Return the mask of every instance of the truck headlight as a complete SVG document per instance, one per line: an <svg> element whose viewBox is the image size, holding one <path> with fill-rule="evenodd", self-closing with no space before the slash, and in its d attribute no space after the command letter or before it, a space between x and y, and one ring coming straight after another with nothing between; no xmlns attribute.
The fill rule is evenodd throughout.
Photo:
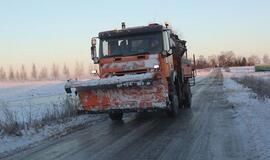
<svg viewBox="0 0 270 160"><path fill-rule="evenodd" d="M152 67L155 69L159 69L161 67L157 64Z"/></svg>
<svg viewBox="0 0 270 160"><path fill-rule="evenodd" d="M160 69L160 65L156 64L152 66L154 67L149 70L151 71L159 71Z"/></svg>
<svg viewBox="0 0 270 160"><path fill-rule="evenodd" d="M91 70L91 74L97 74L97 70Z"/></svg>

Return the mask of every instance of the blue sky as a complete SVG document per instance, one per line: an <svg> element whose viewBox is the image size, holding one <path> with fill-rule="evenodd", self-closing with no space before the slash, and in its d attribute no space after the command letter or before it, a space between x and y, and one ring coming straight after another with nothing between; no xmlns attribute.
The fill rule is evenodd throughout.
<svg viewBox="0 0 270 160"><path fill-rule="evenodd" d="M270 1L264 1L260 0L256 1L242 0L235 1L231 0L222 1L212 0L203 1L187 0L183 1L177 0L158 1L154 0L145 1L141 0L131 1L116 0L112 1L98 0L73 1L63 0L55 1L51 0L41 1L31 1L27 0L21 1L5 0L7 1L0 0L0 66L5 66L36 63L44 65L52 62L73 64L77 61L82 61L86 63L90 63L89 38L96 35L100 31L119 28L122 21L126 22L128 26L146 25L152 22L156 22L163 23L167 20L180 35L188 41L189 52L199 55L206 55L217 54L221 51L232 50L241 55L259 54L257 55L270 54Z"/></svg>

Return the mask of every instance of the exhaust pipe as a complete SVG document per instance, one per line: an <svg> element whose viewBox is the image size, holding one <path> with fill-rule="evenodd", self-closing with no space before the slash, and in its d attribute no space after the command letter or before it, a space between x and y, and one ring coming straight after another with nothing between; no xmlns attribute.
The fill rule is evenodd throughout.
<svg viewBox="0 0 270 160"><path fill-rule="evenodd" d="M126 25L125 22L122 22L122 29L126 29Z"/></svg>

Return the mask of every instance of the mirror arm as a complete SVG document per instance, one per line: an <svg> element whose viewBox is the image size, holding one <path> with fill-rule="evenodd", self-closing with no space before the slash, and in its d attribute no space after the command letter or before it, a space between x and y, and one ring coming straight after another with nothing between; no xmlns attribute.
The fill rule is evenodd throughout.
<svg viewBox="0 0 270 160"><path fill-rule="evenodd" d="M94 64L98 64L99 62L99 58L97 57L96 48L96 37L93 37L91 40L91 57L94 63Z"/></svg>

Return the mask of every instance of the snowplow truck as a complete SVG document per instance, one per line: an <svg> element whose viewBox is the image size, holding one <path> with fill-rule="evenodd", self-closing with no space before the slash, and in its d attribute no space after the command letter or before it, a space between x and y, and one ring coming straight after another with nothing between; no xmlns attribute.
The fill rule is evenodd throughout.
<svg viewBox="0 0 270 160"><path fill-rule="evenodd" d="M100 78L83 81L75 81L69 80L64 87L67 93L75 92L79 98L83 109L89 113L108 113L111 120L121 120L124 112L146 112L165 111L170 116L175 116L179 113L179 108L191 108L191 97L190 82L194 77L194 68L190 60L187 59L187 54L186 41L180 39L172 30L168 25L152 24L145 26L126 28L124 23L122 23L122 28L117 30L113 30L102 32L96 37L91 39L91 54L93 62L98 65L98 70L95 71ZM96 51L99 45L98 52Z"/></svg>

